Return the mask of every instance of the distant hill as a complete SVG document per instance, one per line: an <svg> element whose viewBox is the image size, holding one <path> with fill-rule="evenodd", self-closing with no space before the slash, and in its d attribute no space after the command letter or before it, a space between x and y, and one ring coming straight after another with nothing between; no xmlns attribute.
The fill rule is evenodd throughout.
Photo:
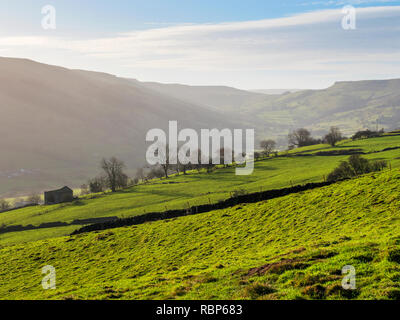
<svg viewBox="0 0 400 320"><path fill-rule="evenodd" d="M263 118L274 119L279 122L282 118L288 120L291 127L305 126L311 129L317 134L323 134L332 125L338 126L348 135L360 129L375 129L376 127L388 129L393 129L398 126L400 118L400 78L395 80L339 82L324 90L307 90L266 99L262 102L252 105L253 112L262 114Z"/></svg>
<svg viewBox="0 0 400 320"><path fill-rule="evenodd" d="M276 94L280 95L280 94L296 92L305 90L303 89L258 89L256 90L250 90L251 92L258 93L267 94L271 95Z"/></svg>
<svg viewBox="0 0 400 320"><path fill-rule="evenodd" d="M37 63L29 60L0 58L0 137L0 146L2 153L0 160L0 196L20 191L24 192L58 187L66 185L77 186L98 172L98 164L101 158L115 155L123 159L131 170L145 163L145 135L150 128L167 128L169 120L177 120L182 127L188 127L196 129L214 127L237 127L230 119L219 112L165 95L142 85L138 82L102 73L73 70Z"/></svg>
<svg viewBox="0 0 400 320"><path fill-rule="evenodd" d="M261 100L266 96L264 94L252 92L224 86L192 86L177 84L164 84L152 82L146 82L142 84L148 88L173 97L179 99L193 103L195 103L222 111L233 111L251 103Z"/></svg>
<svg viewBox="0 0 400 320"><path fill-rule="evenodd" d="M345 134L349 135L360 129L374 129L378 128L393 129L400 127L400 79L388 80L359 81L349 82L338 82L326 89L320 90L305 90L280 94L268 94L258 92L250 92L224 87L199 87L176 85L166 85L151 83L144 84L148 87L183 100L200 103L229 114L239 114L247 124L252 124L257 128L258 136L278 138L281 145L285 144L287 133L292 129L303 127L309 128L317 135L324 135L331 125L339 126Z"/></svg>
<svg viewBox="0 0 400 320"><path fill-rule="evenodd" d="M300 127L308 127L316 135L322 135L333 125L339 126L345 134L349 135L360 129L382 127L390 130L399 127L400 113L400 80L340 82L325 90L308 90L279 94L267 94L220 86L191 86L176 84L165 84L120 78L109 74L61 68L21 59L0 58L0 108L2 112L0 120L0 149L7 154L0 158L0 196L12 195L19 191L23 192L61 187L65 185L76 187L98 172L98 163L101 158L115 155L126 161L131 175L134 168L145 164L145 133L152 128L167 128L168 120L178 120L181 127L199 128L256 128L256 138L275 138L282 149L286 146L287 135L290 130Z"/></svg>

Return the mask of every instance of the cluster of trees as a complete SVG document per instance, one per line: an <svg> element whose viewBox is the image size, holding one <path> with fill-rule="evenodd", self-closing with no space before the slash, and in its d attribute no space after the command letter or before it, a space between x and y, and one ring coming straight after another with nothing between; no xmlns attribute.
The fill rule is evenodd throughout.
<svg viewBox="0 0 400 320"><path fill-rule="evenodd" d="M164 150L157 150L163 153L157 153L158 158L161 160L162 164L149 167L143 167L138 170L134 180L137 184L138 181L147 181L156 178L163 178L168 179L170 174L179 174L183 173L185 175L191 170L196 170L200 172L204 170L209 174L215 170L217 161L210 156L206 158L202 155L201 150L197 150L197 162L192 162L184 163L180 161L179 157L171 164L169 153L169 148L168 144ZM234 152L229 149L221 148L218 150L219 162L220 164L226 167L233 164ZM187 149L185 154L187 158L190 158L190 149ZM226 158L227 155L231 156L232 161ZM182 148L179 152L185 152ZM241 157L245 157L244 152Z"/></svg>
<svg viewBox="0 0 400 320"><path fill-rule="evenodd" d="M377 171L381 171L389 166L386 161L382 160L371 161L360 156L360 155L356 154L351 156L347 161L342 161L339 166L330 173L327 178L328 181L337 181L354 177L364 174L373 172Z"/></svg>
<svg viewBox="0 0 400 320"><path fill-rule="evenodd" d="M108 159L103 159L100 166L103 172L103 174L92 179L88 181L88 184L81 185L81 194L94 193L102 192L110 188L112 192L116 192L119 189L127 187L130 183L130 179L124 172L125 166L124 162L120 160L115 157Z"/></svg>
<svg viewBox="0 0 400 320"><path fill-rule="evenodd" d="M175 164L170 163L169 156L169 149L167 145L166 154L159 154L160 158L163 159L163 164L148 167L143 167L137 170L135 178L131 179L126 175L124 171L126 167L123 161L120 160L115 157L108 159L102 159L101 164L102 174L90 180L81 186L81 194L97 193L106 191L109 188L113 193L120 189L139 183L139 181L146 181L157 178L164 178L168 179L170 174L177 173L182 173L186 175L189 170L196 170L199 172L205 169L207 173L213 172L216 166L213 164L213 160L210 156L207 162L202 159L201 150L198 150L198 163L182 163L179 161ZM225 150L221 147L220 152L220 157L221 163L224 163Z"/></svg>
<svg viewBox="0 0 400 320"><path fill-rule="evenodd" d="M289 133L288 138L289 149L300 147L308 146L317 144L326 143L330 144L331 146L335 146L337 143L345 138L338 127L333 126L325 136L321 139L317 139L313 138L310 131L304 128L301 128Z"/></svg>
<svg viewBox="0 0 400 320"><path fill-rule="evenodd" d="M301 128L289 133L288 137L288 141L289 149L293 149L295 148L313 145L322 143L322 139L315 139L311 136L311 132L305 128Z"/></svg>
<svg viewBox="0 0 400 320"><path fill-rule="evenodd" d="M324 143L327 143L334 147L337 143L345 138L341 132L338 127L331 127L329 132L321 139L317 139L312 136L310 131L304 128L302 128L295 130L288 135L288 142L289 150L296 148L313 145ZM258 153L255 153L255 159L259 158L263 155L268 157L272 154L277 155L276 146L277 145L275 141L270 139L260 141L260 147L262 150L262 154Z"/></svg>
<svg viewBox="0 0 400 320"><path fill-rule="evenodd" d="M189 161L188 163L182 163L178 158L175 164L170 163L169 157L168 146L167 149L167 153L165 156L161 156L163 159L163 164L151 166L152 167L145 167L138 169L134 181L136 183L139 181L147 181L156 178L164 178L168 179L170 174L182 174L187 175L188 171L192 170L196 170L199 172L205 169L207 173L209 173L215 170L216 165L214 165L211 157L207 160L202 159L201 151L199 149L197 152L198 156L197 163L193 163ZM220 150L220 159L221 163L224 163L224 156L225 152L222 147Z"/></svg>
<svg viewBox="0 0 400 320"><path fill-rule="evenodd" d="M384 133L384 129L379 130L381 131L376 131L364 130L356 132L352 137L352 140L365 139L382 136Z"/></svg>
<svg viewBox="0 0 400 320"><path fill-rule="evenodd" d="M346 139L343 135L338 127L333 126L328 133L321 139L316 139L311 136L311 132L305 128L301 128L289 133L288 138L289 149L307 146L324 143L330 144L331 146L335 146L339 141ZM352 136L352 140L364 139L382 136L384 133L384 129L377 131L372 131L367 129L359 131Z"/></svg>

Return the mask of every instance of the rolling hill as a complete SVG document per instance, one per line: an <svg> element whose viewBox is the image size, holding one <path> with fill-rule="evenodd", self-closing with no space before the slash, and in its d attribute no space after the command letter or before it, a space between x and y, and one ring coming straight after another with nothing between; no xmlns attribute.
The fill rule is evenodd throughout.
<svg viewBox="0 0 400 320"><path fill-rule="evenodd" d="M148 130L154 128L166 129L169 120L177 120L181 128L255 128L257 141L263 138L276 138L280 147L285 149L289 130L300 127L308 127L316 135L322 135L333 125L339 126L344 133L349 135L360 129L377 127L397 128L400 118L400 80L340 82L324 90L306 90L289 93L271 95L226 87L171 85L120 78L109 74L69 69L37 63L29 60L6 58L0 58L0 108L2 113L0 119L0 147L7 155L0 158L0 197L4 197L56 188L66 185L76 188L98 173L98 164L101 157L117 156L126 162L129 174L133 174L135 169L145 163L145 135Z"/></svg>
<svg viewBox="0 0 400 320"><path fill-rule="evenodd" d="M147 87L186 101L195 102L231 114L239 114L246 123L256 126L259 138L271 137L278 139L280 146L285 146L288 132L296 128L305 127L311 130L316 135L321 136L325 134L331 126L338 126L348 136L361 129L370 129L375 130L377 126L389 130L398 128L400 121L400 79L387 80L360 81L348 82L338 82L326 89L320 90L304 90L279 94L263 94L259 92L251 92L223 87L203 87L149 83L144 83Z"/></svg>
<svg viewBox="0 0 400 320"><path fill-rule="evenodd" d="M5 299L399 299L400 253L399 197L400 177L398 170L388 170L318 189L258 203L241 205L229 209L115 229L47 240L8 247L0 249L0 275L2 279L0 286L0 298ZM52 265L56 271L57 288L53 290L43 290L41 284L41 269L46 265ZM341 285L343 277L342 268L349 265L356 269L356 290L344 290Z"/></svg>
<svg viewBox="0 0 400 320"><path fill-rule="evenodd" d="M117 156L124 160L131 172L145 163L145 136L148 130L154 128L167 129L169 120L177 120L179 126L197 129L214 127L219 128L229 127L240 128L240 124L235 123L221 113L198 105L182 101L147 88L139 83L107 74L68 69L38 63L28 60L5 58L0 58L0 128L2 157L0 157L0 196L17 192L29 192L58 187L64 185L78 186L92 176L97 174L99 161L102 157Z"/></svg>
<svg viewBox="0 0 400 320"><path fill-rule="evenodd" d="M353 141L343 141L334 148L327 145L318 145L296 149L287 154L283 153L278 157L274 157L256 162L254 173L249 176L236 176L234 167L220 168L211 173L192 171L187 175L171 176L168 180L158 179L122 190L114 194L109 193L84 196L78 200L70 203L56 205L31 207L0 213L0 245L9 245L66 235L81 227L83 223L77 220L132 217L152 212L161 212L218 202L231 198L234 192L254 193L274 189L279 189L314 182L322 182L329 173L342 161L347 159L346 151L355 149L365 153L364 157L373 160L388 160L393 169L400 167L400 134L388 134L383 137ZM16 231L4 229L4 228L16 227ZM345 154L334 154L338 151ZM26 227L28 230L19 227Z"/></svg>

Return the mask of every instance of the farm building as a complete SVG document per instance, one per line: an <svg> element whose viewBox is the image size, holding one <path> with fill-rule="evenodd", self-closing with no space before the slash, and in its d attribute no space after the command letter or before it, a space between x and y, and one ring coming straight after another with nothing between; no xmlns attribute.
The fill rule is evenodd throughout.
<svg viewBox="0 0 400 320"><path fill-rule="evenodd" d="M49 191L44 193L44 201L46 205L53 204L57 204L67 202L69 202L73 200L73 190L68 187L64 187L58 190Z"/></svg>

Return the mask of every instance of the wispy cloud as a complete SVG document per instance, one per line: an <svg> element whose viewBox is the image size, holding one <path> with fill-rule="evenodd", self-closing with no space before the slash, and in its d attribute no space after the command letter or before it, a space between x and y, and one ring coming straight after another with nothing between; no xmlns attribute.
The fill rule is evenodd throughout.
<svg viewBox="0 0 400 320"><path fill-rule="evenodd" d="M395 3L399 1L397 0L322 0L318 1L311 1L302 3L301 5L306 6L315 5L336 6L353 5L374 4Z"/></svg>
<svg viewBox="0 0 400 320"><path fill-rule="evenodd" d="M357 10L357 30L342 30L341 25L343 14L340 9L317 11L284 18L241 22L231 22L215 24L197 24L162 27L120 34L108 38L86 39L70 39L45 36L27 37L0 37L0 48L11 54L21 55L28 53L42 61L52 57L52 62L61 59L60 64L82 68L87 67L88 60L90 68L149 80L191 83L219 83L247 87L302 87L307 86L318 87L325 86L336 80L344 80L400 76L400 6L361 8Z"/></svg>

